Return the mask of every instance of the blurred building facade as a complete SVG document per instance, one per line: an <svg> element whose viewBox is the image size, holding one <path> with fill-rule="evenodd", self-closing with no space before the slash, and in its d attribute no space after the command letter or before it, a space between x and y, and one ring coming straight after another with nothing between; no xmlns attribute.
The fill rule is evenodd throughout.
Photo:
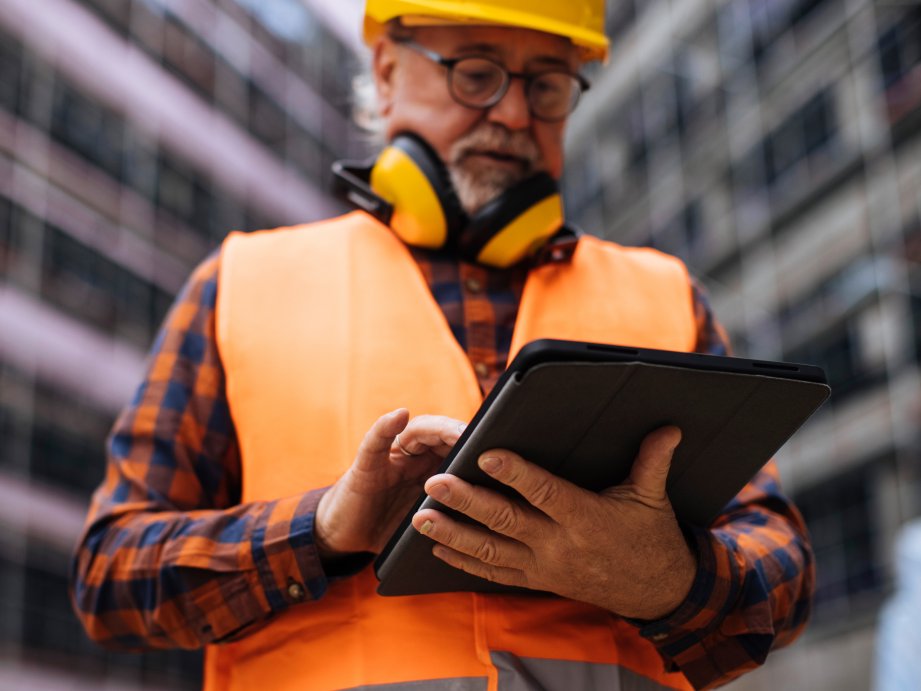
<svg viewBox="0 0 921 691"><path fill-rule="evenodd" d="M814 620L801 643L770 658L766 667L732 685L740 689L870 689L877 615L892 583L892 539L899 525L921 512L921 373L921 136L921 5L917 3L852 0L624 0L609 5L608 28L614 44L610 64L596 73L592 90L570 124L567 207L581 226L625 244L651 245L683 257L709 290L717 315L730 331L737 355L818 363L826 368L834 392L830 401L781 453L779 460L785 483L807 518L817 554L818 582Z"/></svg>
<svg viewBox="0 0 921 691"><path fill-rule="evenodd" d="M104 475L103 441L115 415L142 377L146 350L173 297L193 267L231 230L276 226L329 216L340 208L326 194L330 161L356 152L341 147L362 145L349 118L354 43L358 36L341 31L327 3L285 0L6 0L0 3L0 688L199 688L201 659L195 653L107 654L88 641L70 611L66 590L68 560L92 490Z"/></svg>
<svg viewBox="0 0 921 691"><path fill-rule="evenodd" d="M919 354L921 350L921 11L918 4L865 0L617 0L608 4L613 53L571 123L566 194L569 210L583 228L626 244L650 244L683 257L711 292L715 308L741 355L815 362L827 368L835 396L779 457L786 484L810 523L820 567L815 620L803 641L733 688L868 689L877 612L891 585L892 538L898 525L921 512ZM348 118L355 37L336 24L335 3L304 0L5 0L0 3L0 688L197 688L200 664L197 654L106 654L85 640L65 598L67 560L90 494L103 475L102 443L114 416L141 377L145 349L190 269L232 229L268 227L328 216L339 209L325 194L330 161L364 151L364 139Z"/></svg>

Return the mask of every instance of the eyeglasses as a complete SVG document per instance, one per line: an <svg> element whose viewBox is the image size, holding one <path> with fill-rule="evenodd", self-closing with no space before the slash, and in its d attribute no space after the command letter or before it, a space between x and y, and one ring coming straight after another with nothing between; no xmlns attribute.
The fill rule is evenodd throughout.
<svg viewBox="0 0 921 691"><path fill-rule="evenodd" d="M589 82L580 75L557 69L553 69L532 73L511 72L499 63L488 57L474 56L455 58L447 58L409 39L400 38L395 41L417 52L434 62L446 68L449 91L454 100L464 106L480 109L488 109L496 105L506 94L513 78L519 78L525 81L525 91L530 114L536 119L548 122L556 122L564 119L574 110L582 93L590 88Z"/></svg>

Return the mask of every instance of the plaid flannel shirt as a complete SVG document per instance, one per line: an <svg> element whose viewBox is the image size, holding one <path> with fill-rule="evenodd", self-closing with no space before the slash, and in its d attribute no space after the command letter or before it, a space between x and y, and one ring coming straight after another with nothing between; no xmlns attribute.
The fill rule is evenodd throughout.
<svg viewBox="0 0 921 691"><path fill-rule="evenodd" d="M154 343L145 379L117 420L108 441L108 470L92 501L85 531L72 564L72 597L78 615L92 638L111 647L133 649L176 647L191 648L239 637L280 611L323 596L330 578L347 576L368 563L337 564L337 573L325 572L313 542L313 516L323 489L298 497L241 504L241 463L215 337L215 307L220 256L217 252L199 266L178 297ZM641 634L655 644L669 669L680 668L696 687L721 684L762 663L770 649L794 639L808 621L814 569L803 520L779 487L776 469L772 462L747 485L709 529L687 529L699 557L698 575L685 602L667 618L653 622L634 622ZM455 335L468 354L484 391L488 392L505 366L527 269L495 270L458 262L446 253L418 250L413 253ZM698 331L697 351L725 355L728 341L696 284L692 288Z"/></svg>

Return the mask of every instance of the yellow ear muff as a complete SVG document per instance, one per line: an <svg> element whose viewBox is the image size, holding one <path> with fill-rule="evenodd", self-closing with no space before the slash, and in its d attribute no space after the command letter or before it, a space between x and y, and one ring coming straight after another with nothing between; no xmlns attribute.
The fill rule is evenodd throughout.
<svg viewBox="0 0 921 691"><path fill-rule="evenodd" d="M477 256L477 261L483 264L503 268L511 266L541 247L563 226L563 215L562 200L558 193L545 198L514 218L485 245Z"/></svg>
<svg viewBox="0 0 921 691"><path fill-rule="evenodd" d="M429 177L408 152L398 146L390 145L381 153L371 171L370 184L372 189L393 206L394 211L390 223L391 228L408 244L426 248L441 248L448 238L448 221L438 193Z"/></svg>
<svg viewBox="0 0 921 691"><path fill-rule="evenodd" d="M351 200L367 211L378 216L408 245L436 250L450 243L464 260L502 268L507 268L532 254L564 226L562 201L556 180L544 170L520 181L486 204L471 217L464 213L457 198L446 168L430 145L413 133L405 132L396 136L370 167L366 184L347 166L339 165L339 174Z"/></svg>
<svg viewBox="0 0 921 691"><path fill-rule="evenodd" d="M487 203L473 216L460 234L459 248L466 260L506 269L535 251L548 240L564 225L562 200L555 179L546 172L539 172L507 189L498 197Z"/></svg>

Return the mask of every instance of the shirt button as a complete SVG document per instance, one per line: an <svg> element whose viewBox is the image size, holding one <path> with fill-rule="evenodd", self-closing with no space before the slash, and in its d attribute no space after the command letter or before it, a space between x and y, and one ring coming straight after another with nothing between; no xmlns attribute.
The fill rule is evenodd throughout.
<svg viewBox="0 0 921 691"><path fill-rule="evenodd" d="M470 277L465 280L465 285L467 289L470 293L477 294L481 292L483 288L483 284L482 281L475 277Z"/></svg>
<svg viewBox="0 0 921 691"><path fill-rule="evenodd" d="M291 599L298 602L303 600L305 596L305 592L303 586L299 583L293 582L288 585L287 591Z"/></svg>
<svg viewBox="0 0 921 691"><path fill-rule="evenodd" d="M479 378L484 378L488 376L489 372L489 368L484 362L479 362L474 365L474 369L476 373Z"/></svg>

